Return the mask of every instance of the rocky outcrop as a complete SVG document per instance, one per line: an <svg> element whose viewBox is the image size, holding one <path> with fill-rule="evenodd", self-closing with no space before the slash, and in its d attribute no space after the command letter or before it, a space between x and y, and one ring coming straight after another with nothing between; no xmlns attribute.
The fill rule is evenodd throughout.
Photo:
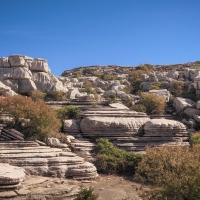
<svg viewBox="0 0 200 200"><path fill-rule="evenodd" d="M184 109L188 107L192 107L194 104L194 102L192 100L180 97L176 97L173 102L173 106L174 106L177 112L183 111Z"/></svg>
<svg viewBox="0 0 200 200"><path fill-rule="evenodd" d="M89 179L93 178L97 176L97 172L95 166L92 164L84 161L84 159L78 156L74 153L70 152L68 148L51 148L47 146L41 146L37 143L30 141L7 141L3 142L0 142L0 163L7 163L16 166L22 167L25 171L26 174L45 176L62 177L71 177L75 179Z"/></svg>
<svg viewBox="0 0 200 200"><path fill-rule="evenodd" d="M10 190L19 188L22 182L25 178L25 173L23 168L9 165L9 164L0 163L0 191Z"/></svg>
<svg viewBox="0 0 200 200"><path fill-rule="evenodd" d="M73 136L76 136L80 134L81 133L80 126L80 120L68 119L70 120L64 120L63 125L63 130L65 134L69 134Z"/></svg>
<svg viewBox="0 0 200 200"><path fill-rule="evenodd" d="M1 128L3 128L1 131L0 134L0 141L6 141L15 140L19 140L23 141L24 139L24 135L18 131L14 129L7 129L2 127L4 127L3 123L1 126Z"/></svg>
<svg viewBox="0 0 200 200"><path fill-rule="evenodd" d="M13 96L17 94L10 88L11 87L4 85L1 81L0 83L0 96Z"/></svg>
<svg viewBox="0 0 200 200"><path fill-rule="evenodd" d="M50 74L50 69L46 60L39 58L31 58L26 56L20 55L13 55L6 58L0 58L0 81L1 81L8 86L12 88L11 84L12 83L7 80L13 80L18 81L14 83L18 85L16 93L17 92L23 94L30 93L30 91L34 90L38 90L48 93L46 94L51 94L55 92L56 91L61 91L67 94L68 90L58 78L53 75Z"/></svg>

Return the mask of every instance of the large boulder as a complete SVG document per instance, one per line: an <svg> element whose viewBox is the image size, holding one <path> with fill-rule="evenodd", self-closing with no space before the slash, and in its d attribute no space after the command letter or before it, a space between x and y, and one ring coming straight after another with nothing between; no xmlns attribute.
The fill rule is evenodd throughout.
<svg viewBox="0 0 200 200"><path fill-rule="evenodd" d="M183 137L188 136L188 134L186 130L186 126L182 123L174 120L160 119L152 119L145 123L144 128L144 136L154 136L158 137L156 136L162 137L160 136L167 137L171 137L176 136Z"/></svg>
<svg viewBox="0 0 200 200"><path fill-rule="evenodd" d="M41 72L50 73L50 69L48 65L47 60L39 58L34 58L36 59L33 59L29 68L31 71Z"/></svg>
<svg viewBox="0 0 200 200"><path fill-rule="evenodd" d="M0 96L13 96L17 94L12 90L11 89L11 88L5 85L1 82L0 83Z"/></svg>
<svg viewBox="0 0 200 200"><path fill-rule="evenodd" d="M28 79L26 80L19 80L18 83L18 93L22 94L26 94L32 91L33 90L37 90L37 88L35 84L32 80Z"/></svg>
<svg viewBox="0 0 200 200"><path fill-rule="evenodd" d="M172 70L168 71L169 72L165 75L168 77L176 80L179 78L179 72L174 70Z"/></svg>
<svg viewBox="0 0 200 200"><path fill-rule="evenodd" d="M0 182L1 188L5 189L3 190L10 189L14 189L18 188L21 183L25 178L25 170L23 168L9 165L9 164L0 163Z"/></svg>
<svg viewBox="0 0 200 200"><path fill-rule="evenodd" d="M173 106L174 106L177 112L179 112L183 110L188 107L192 107L194 104L195 103L191 100L186 98L178 97L176 97L173 102Z"/></svg>
<svg viewBox="0 0 200 200"><path fill-rule="evenodd" d="M8 61L10 62L11 67L27 67L27 65L24 59L25 57L26 56L18 55L12 55L8 57Z"/></svg>
<svg viewBox="0 0 200 200"><path fill-rule="evenodd" d="M120 118L122 117L104 117L98 116L96 117L85 117L81 122L81 127L82 135L88 137L94 137L92 138L99 137L118 137L133 136L139 134L142 130L142 126L150 119L146 117L142 118L126 117Z"/></svg>
<svg viewBox="0 0 200 200"><path fill-rule="evenodd" d="M65 120L64 119L63 128L64 133L65 133L69 135L78 136L76 135L80 134L81 130L80 132L80 120L71 119Z"/></svg>
<svg viewBox="0 0 200 200"><path fill-rule="evenodd" d="M200 115L200 110L193 108L186 108L184 111L185 114L190 117L193 118L194 115Z"/></svg>

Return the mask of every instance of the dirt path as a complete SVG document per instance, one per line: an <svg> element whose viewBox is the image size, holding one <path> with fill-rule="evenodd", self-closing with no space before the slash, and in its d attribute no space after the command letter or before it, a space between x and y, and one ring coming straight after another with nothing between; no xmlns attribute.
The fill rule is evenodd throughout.
<svg viewBox="0 0 200 200"><path fill-rule="evenodd" d="M94 180L90 181L79 181L71 179L59 178L54 178L34 176L27 176L25 180L22 185L22 188L13 192L3 192L5 193L0 192L0 199L25 200L73 200L76 196L76 194L80 191L80 187L84 187L88 188L90 187L94 188L94 193L98 195L98 200L141 200L138 195L143 189L140 185L132 181L132 177L125 177L113 175L101 175Z"/></svg>

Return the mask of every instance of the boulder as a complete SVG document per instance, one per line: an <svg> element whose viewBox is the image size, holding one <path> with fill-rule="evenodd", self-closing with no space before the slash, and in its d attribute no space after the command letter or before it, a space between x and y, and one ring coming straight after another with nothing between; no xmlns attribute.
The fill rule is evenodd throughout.
<svg viewBox="0 0 200 200"><path fill-rule="evenodd" d="M25 178L25 173L23 168L9 165L9 164L0 163L0 183L1 189L5 189L3 190L10 189L14 189L18 188L21 183Z"/></svg>
<svg viewBox="0 0 200 200"><path fill-rule="evenodd" d="M25 94L29 93L33 90L37 90L37 88L35 84L32 80L28 79L26 80L19 80L18 83L18 92L21 94Z"/></svg>
<svg viewBox="0 0 200 200"><path fill-rule="evenodd" d="M177 80L179 77L179 72L174 70L172 70L168 71L168 73L166 74L166 78L167 77Z"/></svg>
<svg viewBox="0 0 200 200"><path fill-rule="evenodd" d="M3 79L5 80L2 80L2 83L7 86L11 88L11 90L15 91L13 92L18 92L18 80L7 79Z"/></svg>
<svg viewBox="0 0 200 200"><path fill-rule="evenodd" d="M174 120L160 119L152 119L145 123L144 128L144 136L147 137L145 136L168 137L176 136L183 137L188 136L188 134L186 130L186 126L182 123Z"/></svg>
<svg viewBox="0 0 200 200"><path fill-rule="evenodd" d="M184 111L185 114L190 117L193 118L193 115L200 115L200 110L193 108L186 108Z"/></svg>
<svg viewBox="0 0 200 200"><path fill-rule="evenodd" d="M0 96L13 96L17 94L12 90L11 89L11 88L5 85L1 82L0 83Z"/></svg>
<svg viewBox="0 0 200 200"><path fill-rule="evenodd" d="M15 79L19 80L20 79L31 79L32 74L30 70L24 67L14 67L10 68L0 68L0 77L1 81L3 79Z"/></svg>
<svg viewBox="0 0 200 200"><path fill-rule="evenodd" d="M70 119L68 120L64 120L63 126L63 130L65 134L76 136L81 133L80 126L80 120Z"/></svg>
<svg viewBox="0 0 200 200"><path fill-rule="evenodd" d="M200 99L198 102L197 100L196 107L198 109L200 109Z"/></svg>
<svg viewBox="0 0 200 200"><path fill-rule="evenodd" d="M141 82L140 86L141 90L145 91L149 91L151 88L151 83L149 82Z"/></svg>
<svg viewBox="0 0 200 200"><path fill-rule="evenodd" d="M117 95L116 94L116 91L114 90L107 90L109 91L105 91L103 95L103 96L107 98L108 97L113 94Z"/></svg>
<svg viewBox="0 0 200 200"><path fill-rule="evenodd" d="M48 65L47 60L39 58L35 58L35 60L34 58L29 66L29 69L32 71L41 72L50 73L50 69Z"/></svg>
<svg viewBox="0 0 200 200"><path fill-rule="evenodd" d="M105 91L99 87L98 87L94 89L97 91L95 92L100 93L104 93Z"/></svg>
<svg viewBox="0 0 200 200"><path fill-rule="evenodd" d="M149 80L149 76L146 74L141 74L141 78L142 82L148 82Z"/></svg>
<svg viewBox="0 0 200 200"><path fill-rule="evenodd" d="M26 63L24 59L25 56L19 55L12 55L8 57L8 60L12 68L13 67L27 67Z"/></svg>
<svg viewBox="0 0 200 200"><path fill-rule="evenodd" d="M10 67L10 62L9 64L8 58L2 57L0 59L0 68L5 68Z"/></svg>
<svg viewBox="0 0 200 200"><path fill-rule="evenodd" d="M101 87L102 88L108 86L108 82L106 81L98 81L97 83L97 87Z"/></svg>
<svg viewBox="0 0 200 200"><path fill-rule="evenodd" d="M149 93L153 93L160 97L163 97L161 98L165 99L166 102L168 102L171 94L170 93L167 89L163 89L161 90L149 90Z"/></svg>
<svg viewBox="0 0 200 200"><path fill-rule="evenodd" d="M81 122L81 127L82 135L86 137L93 137L91 138L100 137L118 137L133 136L138 134L143 130L141 130L143 125L150 119L148 118L142 118L126 117L120 118L122 117L103 117L99 116L95 117L85 117Z"/></svg>
<svg viewBox="0 0 200 200"><path fill-rule="evenodd" d="M61 142L56 138L50 137L52 138L47 138L47 141L46 142L48 146L53 147L62 148L66 148L69 146L66 144L59 143Z"/></svg>
<svg viewBox="0 0 200 200"><path fill-rule="evenodd" d="M177 112L179 112L186 108L187 107L191 107L195 104L194 103L192 100L185 98L180 97L176 97L173 102L173 106L174 106Z"/></svg>

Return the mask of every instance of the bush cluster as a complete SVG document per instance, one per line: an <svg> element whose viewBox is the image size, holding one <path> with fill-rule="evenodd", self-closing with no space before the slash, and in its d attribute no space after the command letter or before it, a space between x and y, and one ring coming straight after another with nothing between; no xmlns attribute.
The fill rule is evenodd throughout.
<svg viewBox="0 0 200 200"><path fill-rule="evenodd" d="M143 199L154 200L166 199L173 200L196 200L200 199L200 146L196 145L191 148L178 146L174 147L167 146L165 147L147 148L146 155L144 155L142 160L139 164L135 176L135 180L138 180L144 183L150 183L151 190L147 191L142 195Z"/></svg>
<svg viewBox="0 0 200 200"><path fill-rule="evenodd" d="M77 196L74 200L96 200L98 197L98 195L94 194L94 189L90 187L91 188L88 188L82 187L80 192L79 192Z"/></svg>
<svg viewBox="0 0 200 200"><path fill-rule="evenodd" d="M116 147L110 142L106 139L101 138L97 140L97 144L96 149L97 157L95 162L95 166L96 166L98 171L100 172L107 173L123 173L134 174L135 170L136 167L141 160L141 155L132 152L128 152L124 150L120 149Z"/></svg>
<svg viewBox="0 0 200 200"><path fill-rule="evenodd" d="M166 102L165 102L164 98L160 97L157 95L153 93L149 93L143 92L141 93L140 94L140 99L139 104L136 104L132 106L132 109L139 112L146 112L148 114L163 114L165 111Z"/></svg>
<svg viewBox="0 0 200 200"><path fill-rule="evenodd" d="M22 131L23 134L24 132L25 138L27 138L34 137L41 140L44 140L51 132L58 131L61 126L60 122L57 118L55 111L52 108L45 104L45 102L40 100L35 102L31 99L31 98L23 96L17 95L16 96L12 96L4 98L1 98L0 103L0 108L2 112L9 113L9 115L13 118L11 126L16 129Z"/></svg>
<svg viewBox="0 0 200 200"><path fill-rule="evenodd" d="M56 109L56 111L58 119L60 119L62 121L66 119L76 119L78 118L80 114L80 110L79 108L75 106L69 105L70 106L66 106Z"/></svg>

